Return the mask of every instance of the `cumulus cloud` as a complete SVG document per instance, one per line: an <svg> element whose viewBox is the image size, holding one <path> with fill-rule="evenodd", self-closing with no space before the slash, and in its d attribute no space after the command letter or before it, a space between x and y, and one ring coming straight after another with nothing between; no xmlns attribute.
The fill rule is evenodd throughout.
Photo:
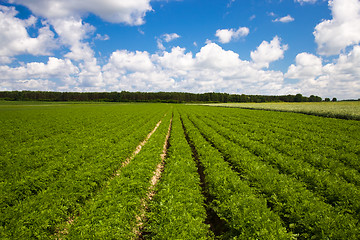
<svg viewBox="0 0 360 240"><path fill-rule="evenodd" d="M279 22L286 23L294 21L295 19L289 15L279 18L274 19L273 22Z"/></svg>
<svg viewBox="0 0 360 240"><path fill-rule="evenodd" d="M215 36L217 36L220 43L228 43L232 40L235 40L248 35L249 33L249 29L246 27L240 27L236 30L237 29L218 29L216 32Z"/></svg>
<svg viewBox="0 0 360 240"><path fill-rule="evenodd" d="M49 55L58 45L67 47L69 51L64 53L64 60L52 57L45 63L36 62L23 64L17 67L0 66L0 90L47 90L70 91L181 91L200 92L219 91L233 93L262 94L291 94L301 92L308 95L333 96L340 98L358 98L360 73L360 50L358 34L359 2L352 0L334 0L329 2L334 19L324 21L317 26L314 33L321 55L341 54L330 64L318 56L308 53L301 53L296 56L295 63L291 65L285 75L281 72L268 70L269 64L284 57L287 45L281 43L281 39L276 36L269 42L263 41L255 50L250 53L251 61L242 60L236 52L228 50L209 40L195 53L187 52L185 48L176 47L166 50L167 44L181 36L175 33L164 34L156 38L160 51L153 54L143 51L118 50L113 52L106 63L100 66L87 38L106 40L109 36L96 34L95 27L83 21L83 17L90 12L107 21L135 25L143 24L145 15L151 8L148 0L101 1L97 0L87 1L86 6L78 1L62 0L13 0L11 2L26 5L34 14L47 19L42 21L36 37L29 37L28 30L40 22L34 15L26 19L17 19L15 8L2 6L0 10L0 63L9 63L13 57L20 54ZM221 43L226 43L249 34L249 28L240 27L239 29L220 29L215 33ZM284 78L298 80L296 84L285 84ZM279 22L286 22L293 17L289 15L278 19ZM316 2L309 0L296 0L301 4ZM276 19L275 13L269 13ZM56 39L52 30L57 33Z"/></svg>
<svg viewBox="0 0 360 240"><path fill-rule="evenodd" d="M356 98L360 89L359 83L360 75L360 46L356 46L347 54L342 54L333 63L323 64L323 60L319 57L309 53L301 53L296 56L295 63L290 66L285 76L282 72L259 68L278 58L283 55L269 46L284 51L284 47L277 36L270 43L265 41L255 50L252 56L253 61L242 60L238 54L230 50L225 50L215 43L208 42L197 53L187 52L185 48L174 47L169 51L164 51L151 54L145 51L138 51L118 50L112 53L107 63L99 69L98 64L94 61L82 62L76 67L70 59L64 60L50 57L48 63L29 63L19 67L0 66L0 90L44 90L77 91L177 91L200 92L219 91L233 93L262 94L294 94L300 92L306 95L335 96L339 98ZM286 84L284 78L299 80L294 84ZM254 56L266 56L274 51L273 57L263 57L258 59Z"/></svg>
<svg viewBox="0 0 360 240"><path fill-rule="evenodd" d="M263 68L263 67L268 68L270 63L283 58L284 56L284 52L288 49L288 45L281 45L281 39L277 36L275 36L271 42L264 41L258 46L256 50L251 52L250 56L253 61L258 67Z"/></svg>
<svg viewBox="0 0 360 240"><path fill-rule="evenodd" d="M88 87L89 89L93 88L97 89L97 87L102 87L106 84L105 83L103 79L103 74L101 70L101 67L97 64L97 60L93 56L93 58L83 62L79 64L80 72L78 75L79 86L84 87Z"/></svg>
<svg viewBox="0 0 360 240"><path fill-rule="evenodd" d="M33 26L38 20L33 16L25 20L21 20L15 16L19 13L12 7L0 6L0 43L1 41L0 50L0 63L9 63L12 61L12 57L18 55L22 54L43 55L51 55L51 50L57 48L56 41L54 38L54 33L49 29L49 25L45 22L43 22L43 26L38 31L38 36L34 38L30 37L28 33L27 28Z"/></svg>
<svg viewBox="0 0 360 240"><path fill-rule="evenodd" d="M162 69L166 71L171 71L174 75L178 76L179 75L185 75L194 67L195 61L193 58L193 54L190 52L186 53L186 49L184 48L177 47L173 47L170 52L163 51L162 55L154 54L151 58L154 63L155 64Z"/></svg>
<svg viewBox="0 0 360 240"><path fill-rule="evenodd" d="M269 94L273 91L281 91L282 87L283 75L280 71L266 71L258 69L254 63L247 61L241 60L238 54L232 51L227 51L223 49L215 43L209 42L195 54L187 52L185 48L173 47L170 52L165 51L151 55L146 52L130 52L125 50L114 52L111 57L108 64L103 67L103 75L106 82L112 89L119 90L140 91L189 91L193 92L222 91L235 93L246 89L247 92L256 93L265 92Z"/></svg>
<svg viewBox="0 0 360 240"><path fill-rule="evenodd" d="M134 52L130 52L126 50L116 50L118 51L112 53L108 64L102 68L106 71L111 69L116 70L120 73L131 72L147 72L153 70L154 68L153 64L150 59L149 53L145 51L144 52L138 51Z"/></svg>
<svg viewBox="0 0 360 240"><path fill-rule="evenodd" d="M288 71L285 76L286 77L292 79L313 79L322 74L322 59L312 54L303 52L297 55L295 60L296 64L295 65L293 64L289 66Z"/></svg>
<svg viewBox="0 0 360 240"><path fill-rule="evenodd" d="M168 89L174 84L174 80L170 78L170 76L160 69L160 65L156 67L149 53L145 51L144 52L140 51L132 52L125 50L119 50L112 53L108 63L103 68L103 74L106 84L110 85L112 90L143 91L154 91ZM154 57L159 55L154 54Z"/></svg>
<svg viewBox="0 0 360 240"><path fill-rule="evenodd" d="M338 54L347 47L360 43L360 1L356 0L333 0L329 1L329 5L332 12L332 19L323 21L316 26L314 32L315 40L318 46L318 54L329 56Z"/></svg>
<svg viewBox="0 0 360 240"><path fill-rule="evenodd" d="M85 23L80 19L72 17L61 19L56 19L51 21L53 26L55 30L58 34L59 38L63 45L70 47L71 52L67 53L65 56L69 58L77 61L84 60L91 60L93 56L93 52L88 43L82 41L85 39L95 31L95 29L92 25Z"/></svg>
<svg viewBox="0 0 360 240"><path fill-rule="evenodd" d="M37 62L32 62L22 66L16 67L11 67L4 65L0 67L0 87L4 90L56 90L56 85L55 81L59 81L63 85L72 85L77 84L77 80L79 69L68 59L64 60L53 57L50 57L47 63Z"/></svg>
<svg viewBox="0 0 360 240"><path fill-rule="evenodd" d="M29 91L33 90L33 91L41 89L43 91L51 91L55 89L56 85L53 81L37 79L31 79L27 80L20 80L9 82L1 82L0 80L0 91L9 91L21 89L22 90L29 90Z"/></svg>
<svg viewBox="0 0 360 240"><path fill-rule="evenodd" d="M305 94L314 94L322 96L335 96L346 99L349 98L357 98L360 91L360 46L356 45L348 54L340 54L335 62L324 65L323 66L322 59L314 55L307 53L301 53L296 56L296 64L292 64L285 75L286 78L300 80L295 87Z"/></svg>
<svg viewBox="0 0 360 240"><path fill-rule="evenodd" d="M131 25L140 25L144 23L145 14L152 9L150 5L150 0L123 0L119 1L109 0L89 0L85 1L63 0L10 0L9 3L15 3L27 6L33 13L50 19L61 18L65 18L72 16L79 18L88 13L92 13L100 17L106 21L116 23L123 23Z"/></svg>
<svg viewBox="0 0 360 240"><path fill-rule="evenodd" d="M92 0L84 1L62 0L10 0L9 2L26 6L36 15L46 18L53 27L58 35L59 42L63 45L69 48L70 51L64 55L64 57L78 62L78 66L79 70L78 79L80 86L90 89L94 88L98 89L104 85L101 67L97 64L97 60L94 56L94 53L86 39L95 33L95 27L87 23L83 22L82 18L88 14L92 13L109 22L117 23L121 23L129 25L140 25L144 24L144 18L146 13L152 10L150 4L150 0L124 0L120 1L108 0ZM110 37L97 35L96 39L101 39L105 40ZM5 61L2 57L0 60Z"/></svg>
<svg viewBox="0 0 360 240"><path fill-rule="evenodd" d="M23 66L12 68L6 65L0 66L0 80L9 80L13 79L18 80L22 80L31 78L34 79L48 79L57 78L61 79L61 78L75 74L79 72L78 68L72 64L72 62L68 59L64 60L53 57L50 57L47 63L37 62L30 62Z"/></svg>

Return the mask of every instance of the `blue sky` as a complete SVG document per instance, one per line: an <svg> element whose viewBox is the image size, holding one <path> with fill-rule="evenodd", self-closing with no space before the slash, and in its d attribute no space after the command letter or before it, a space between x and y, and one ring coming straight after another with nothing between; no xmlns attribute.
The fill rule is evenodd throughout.
<svg viewBox="0 0 360 240"><path fill-rule="evenodd" d="M339 99L360 98L360 0L354 0L226 0L177 0L154 0L90 0L86 1L64 0L2 0L0 4L0 84L0 90L93 91L154 91L219 92L274 95L299 93L324 97L335 97Z"/></svg>

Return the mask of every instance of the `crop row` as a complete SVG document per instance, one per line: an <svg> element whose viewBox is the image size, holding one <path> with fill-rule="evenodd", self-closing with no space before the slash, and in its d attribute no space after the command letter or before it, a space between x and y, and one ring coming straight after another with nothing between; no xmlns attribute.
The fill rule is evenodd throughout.
<svg viewBox="0 0 360 240"><path fill-rule="evenodd" d="M242 180L239 176L224 159L221 153L216 149L212 147L210 143L205 140L198 130L187 117L183 108L181 114L186 133L197 152L200 161L204 168L206 186L208 193L212 199L210 206L220 219L214 224L220 224L224 221L223 226L219 233L223 239L226 239L235 237L239 239L290 239L294 236L291 232L287 232L279 216L268 208L266 200L258 194L249 186L248 182Z"/></svg>
<svg viewBox="0 0 360 240"><path fill-rule="evenodd" d="M135 238L137 233L137 226L138 222L137 217L142 210L143 201L147 201L146 198L156 166L162 161L161 156L163 151L164 139L167 134L171 114L167 114L158 128L141 150L129 163L118 172L119 175L114 178L106 188L92 199L80 213L80 217L76 220L74 225L70 227L68 239L105 239L109 236L113 239L128 239Z"/></svg>
<svg viewBox="0 0 360 240"><path fill-rule="evenodd" d="M322 171L317 169L308 163L299 159L294 158L277 151L266 142L262 142L260 137L265 135L259 131L260 133L253 132L252 135L257 135L258 141L251 140L248 136L249 129L247 130L239 126L235 123L233 124L223 120L218 120L203 119L202 125L215 126L218 133L240 146L248 150L255 155L268 164L278 168L283 173L295 176L300 180L306 183L306 187L312 191L324 197L326 202L332 205L340 207L342 211L348 211L353 212L356 216L360 211L360 202L357 200L360 199L360 190L353 184L347 182L339 176L335 175L328 171ZM323 162L331 160L323 159ZM252 130L257 129L255 125ZM273 139L268 139L270 143Z"/></svg>
<svg viewBox="0 0 360 240"><path fill-rule="evenodd" d="M220 127L216 124L209 126L197 118L193 112L188 110L189 118L211 144L215 146L232 165L241 176L248 181L251 186L265 196L273 211L279 214L289 230L297 234L301 238L310 238L322 239L326 238L337 239L341 238L352 239L356 239L359 232L358 223L351 215L337 211L331 206L323 202L323 199L318 197L306 188L304 184L298 181L296 176L281 174L277 168L274 168L265 163L261 157L257 156L230 140L218 133Z"/></svg>
<svg viewBox="0 0 360 240"><path fill-rule="evenodd" d="M193 106L145 104L123 105L109 104L105 105L77 105L38 107L0 112L0 177L0 239L7 239L243 239L357 239L360 234L360 179L359 122L327 119L299 114L251 110ZM152 129L154 129L141 144L141 151L133 153L139 144Z"/></svg>
<svg viewBox="0 0 360 240"><path fill-rule="evenodd" d="M8 150L8 154L4 155L3 183L0 188L0 192L4 197L4 201L1 202L1 209L13 206L28 197L34 195L49 188L52 183L56 183L60 178L68 178L69 173L85 169L90 166L84 162L92 162L101 159L108 159L98 164L106 164L107 171L105 175L109 174L115 169L110 169L120 163L112 163L119 157L123 157L129 154L143 137L155 123L156 119L159 114L144 119L138 118L133 120L140 120L136 124L129 122L127 118L123 123L110 131L103 129L103 126L95 125L93 129L87 129L83 131L74 131L71 133L55 135L45 139L29 142L20 146L14 145ZM107 146L112 152L103 151ZM47 132L47 129L39 130L39 132ZM135 132L130 139L128 134ZM101 135L106 131L107 135ZM148 119L153 119L150 123ZM149 123L145 124L147 120Z"/></svg>
<svg viewBox="0 0 360 240"><path fill-rule="evenodd" d="M309 116L297 115L286 113L278 113L259 111L236 111L236 109L222 111L219 109L211 111L207 109L207 113L214 113L218 111L221 114L213 114L213 118L221 118L225 119L229 122L241 125L242 128L253 129L255 128L257 133L263 132L261 140L266 141L266 135L274 133L278 142L268 141L267 143L284 150L284 152L302 159L307 160L319 167L337 169L339 174L344 170L354 169L360 171L360 147L359 142L360 130L358 121L346 121L335 119L328 119ZM330 162L322 159L330 158L332 166L326 165Z"/></svg>
<svg viewBox="0 0 360 240"><path fill-rule="evenodd" d="M167 108L155 108L153 112L149 111L144 111L140 114L138 122L130 121L131 114L122 121L122 113L130 110L119 106L95 109L91 111L70 115L64 117L82 119L72 122L74 130L66 133L54 134L54 137L42 138L38 140L29 138L20 149L15 151L12 158L7 155L3 158L10 163L2 169L2 173L20 172L19 177L12 179L2 179L1 188L2 192L1 231L1 237L6 239L23 238L45 238L55 232L58 225L66 221L69 217L77 214L79 208L83 206L90 197L95 196L99 189L104 186L113 175L115 170L121 167L122 163L131 153L139 143L154 126L164 114ZM49 116L37 120L32 119L34 125L38 120L42 126L42 121L47 121L57 113L52 112ZM27 149L33 148L34 156L26 153ZM56 109L63 114L68 113L68 109ZM17 168L24 161L24 170ZM107 122L103 116L107 114ZM36 163L40 161L40 167ZM69 128L64 124L65 129ZM61 129L61 125L57 127Z"/></svg>
<svg viewBox="0 0 360 240"><path fill-rule="evenodd" d="M152 239L207 239L209 236L209 225L205 224L206 214L204 206L204 197L202 194L200 184L200 177L197 171L197 167L192 157L192 152L185 138L184 132L181 125L179 113L175 110L173 118L170 141L167 158L165 160L165 167L160 180L156 188L156 193L150 204L149 211L147 215L148 221L145 230L150 233L149 237Z"/></svg>

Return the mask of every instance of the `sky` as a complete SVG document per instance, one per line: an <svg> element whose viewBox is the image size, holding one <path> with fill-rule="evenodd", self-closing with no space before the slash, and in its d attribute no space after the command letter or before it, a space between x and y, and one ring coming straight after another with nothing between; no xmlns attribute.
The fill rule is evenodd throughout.
<svg viewBox="0 0 360 240"><path fill-rule="evenodd" d="M223 92L237 94L281 95L301 93L306 96L314 95L340 99L360 99L360 0L155 0L0 0L0 91L24 90L45 91L90 92L137 91L156 92L161 91L201 93L206 92Z"/></svg>

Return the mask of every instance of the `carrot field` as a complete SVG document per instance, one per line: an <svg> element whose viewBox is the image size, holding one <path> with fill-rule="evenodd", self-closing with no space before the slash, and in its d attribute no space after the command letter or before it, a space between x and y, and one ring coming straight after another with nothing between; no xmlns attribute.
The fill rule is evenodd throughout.
<svg viewBox="0 0 360 240"><path fill-rule="evenodd" d="M54 103L8 104L1 102L0 107L0 198L0 239L360 239L360 121L323 117L290 112L255 110L236 108L175 104L137 104L97 103L73 104Z"/></svg>

